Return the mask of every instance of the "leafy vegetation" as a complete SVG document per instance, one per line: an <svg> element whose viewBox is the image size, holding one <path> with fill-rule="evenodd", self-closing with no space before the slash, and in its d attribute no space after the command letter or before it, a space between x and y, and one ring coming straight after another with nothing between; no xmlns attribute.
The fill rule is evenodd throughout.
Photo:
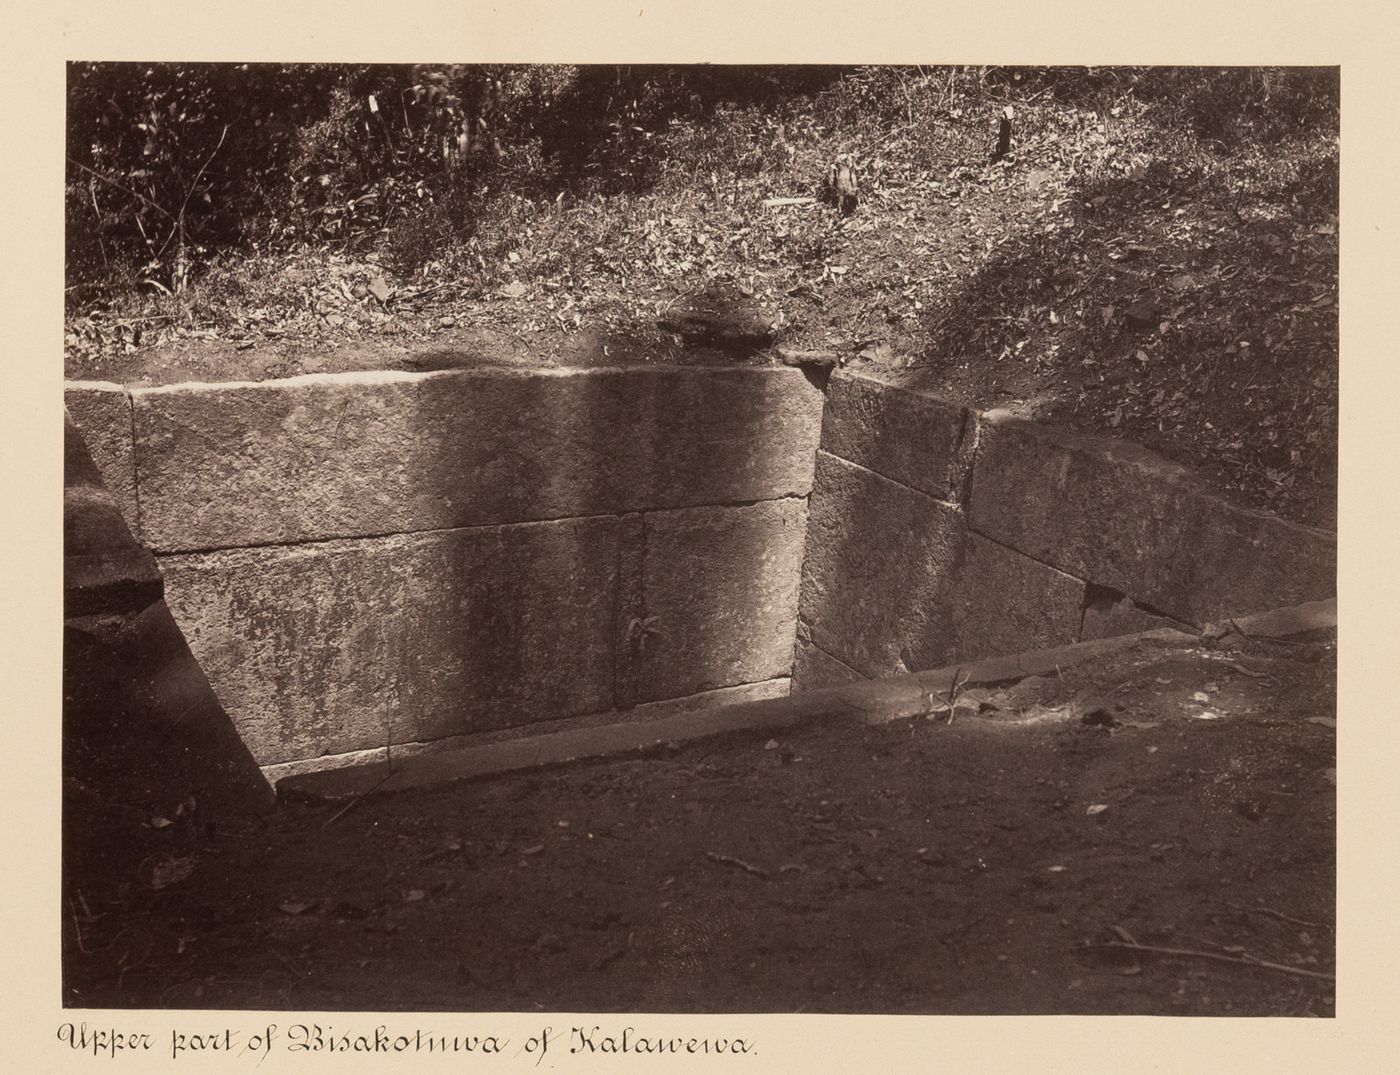
<svg viewBox="0 0 1400 1075"><path fill-rule="evenodd" d="M654 321L682 296L724 283L772 319L783 345L836 350L846 361L986 407L1003 406L1078 429L1130 437L1201 469L1235 499L1328 527L1334 522L1337 427L1337 275L1338 79L1336 69L646 67L80 64L70 69L67 360L70 374L135 377L160 354L202 348L205 364L259 356L258 376L308 370L304 356L399 344L461 346L465 327L490 328L528 346L529 361L554 361L588 347L615 358L621 338L644 341L647 359L683 358ZM812 197L839 153L855 155L861 204L846 220ZM1012 153L992 160L998 119L1012 108Z"/></svg>

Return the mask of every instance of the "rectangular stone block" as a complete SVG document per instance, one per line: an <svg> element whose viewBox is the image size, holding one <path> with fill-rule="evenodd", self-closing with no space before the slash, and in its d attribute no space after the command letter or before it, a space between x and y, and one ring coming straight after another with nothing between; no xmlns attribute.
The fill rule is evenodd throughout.
<svg viewBox="0 0 1400 1075"><path fill-rule="evenodd" d="M978 659L1068 644L1078 640L1085 588L1082 581L970 532L964 545L949 598L951 629L950 658L958 660Z"/></svg>
<svg viewBox="0 0 1400 1075"><path fill-rule="evenodd" d="M796 369L467 370L419 374L390 372L317 375L255 384L181 385L134 391L136 450L146 537L161 552L400 533L807 495L823 397Z"/></svg>
<svg viewBox="0 0 1400 1075"><path fill-rule="evenodd" d="M129 529L137 539L141 539L136 478L131 401L123 386L104 382L65 382L64 394L65 408L80 432L105 486L116 502Z"/></svg>
<svg viewBox="0 0 1400 1075"><path fill-rule="evenodd" d="M960 558L965 524L961 510L822 451L818 453L802 579L801 614L814 644L870 679L945 664L952 642L947 598Z"/></svg>
<svg viewBox="0 0 1400 1075"><path fill-rule="evenodd" d="M160 599L163 591L162 579L152 554L133 537L110 490L102 483L100 474L71 415L65 414L64 439L63 540L64 613L66 617L139 610Z"/></svg>
<svg viewBox="0 0 1400 1075"><path fill-rule="evenodd" d="M965 438L973 435L975 416L971 410L931 395L847 372L838 372L829 381L821 442L821 449L938 499L956 504L960 499L959 448Z"/></svg>
<svg viewBox="0 0 1400 1075"><path fill-rule="evenodd" d="M1129 443L1078 436L1012 419L983 417L973 483L970 522L976 531L1091 582L1120 591L1142 606L1196 626L1210 619L1331 597L1335 594L1336 550L1334 536L1230 505L1206 490L1189 470Z"/></svg>
<svg viewBox="0 0 1400 1075"><path fill-rule="evenodd" d="M864 677L809 642L799 638L796 646L792 687L793 693L843 686L863 681Z"/></svg>
<svg viewBox="0 0 1400 1075"><path fill-rule="evenodd" d="M618 548L616 519L591 519L162 557L168 600L207 676L261 765L469 733L611 708Z"/></svg>
<svg viewBox="0 0 1400 1075"><path fill-rule="evenodd" d="M623 664L629 666L637 702L657 700L790 675L806 519L804 502L791 498L746 506L690 509L645 514L642 560L642 602L629 619Z"/></svg>

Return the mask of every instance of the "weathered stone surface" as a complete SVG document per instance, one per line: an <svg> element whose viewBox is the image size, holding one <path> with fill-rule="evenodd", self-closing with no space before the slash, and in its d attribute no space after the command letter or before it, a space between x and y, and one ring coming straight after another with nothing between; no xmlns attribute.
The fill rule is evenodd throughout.
<svg viewBox="0 0 1400 1075"><path fill-rule="evenodd" d="M138 610L160 599L163 591L162 579L154 558L132 535L113 496L102 485L98 469L87 450L83 438L71 418L65 415L64 504L64 611L66 616Z"/></svg>
<svg viewBox="0 0 1400 1075"><path fill-rule="evenodd" d="M984 415L974 478L970 516L972 529L1086 580L1118 590L1143 605L1188 623L1329 597L1335 593L1336 551L1332 535L1234 507L1206 492L1187 470L1133 444L1072 435L1012 419Z"/></svg>
<svg viewBox="0 0 1400 1075"><path fill-rule="evenodd" d="M970 532L965 543L948 600L950 621L950 655L958 659L977 659L1077 642L1083 606L1084 582Z"/></svg>
<svg viewBox="0 0 1400 1075"><path fill-rule="evenodd" d="M807 549L802 575L801 613L815 644L867 678L938 666L946 659L952 641L947 594L959 562L964 531L963 514L955 508L824 452L818 452L814 490L810 504Z"/></svg>
<svg viewBox="0 0 1400 1075"><path fill-rule="evenodd" d="M134 452L131 401L123 387L105 382L66 382L64 395L67 412L80 431L105 486L115 500L132 534L140 539L140 530Z"/></svg>
<svg viewBox="0 0 1400 1075"><path fill-rule="evenodd" d="M823 422L821 448L826 451L938 499L954 503L959 502L958 449L965 436L971 436L976 417L968 409L927 394L883 383L868 377L842 372L834 374L828 386L828 400Z"/></svg>
<svg viewBox="0 0 1400 1075"><path fill-rule="evenodd" d="M842 686L863 681L864 677L818 648L810 642L799 639L796 646L792 686L793 692L818 690L829 687Z"/></svg>
<svg viewBox="0 0 1400 1075"><path fill-rule="evenodd" d="M701 508L647 514L644 519L643 606L632 614L638 625L624 641L624 663L635 666L636 700L645 701L684 696L707 690L790 675L806 517L804 502L793 498L739 507Z"/></svg>
<svg viewBox="0 0 1400 1075"><path fill-rule="evenodd" d="M613 370L488 370L318 375L256 384L184 385L134 391L137 456L145 535L159 552L409 532L804 495L810 490L813 451L819 434L822 394L797 370L668 368Z"/></svg>
<svg viewBox="0 0 1400 1075"><path fill-rule="evenodd" d="M590 519L295 546L163 557L170 604L211 681L261 765L476 731L610 708L619 529L614 519Z"/></svg>

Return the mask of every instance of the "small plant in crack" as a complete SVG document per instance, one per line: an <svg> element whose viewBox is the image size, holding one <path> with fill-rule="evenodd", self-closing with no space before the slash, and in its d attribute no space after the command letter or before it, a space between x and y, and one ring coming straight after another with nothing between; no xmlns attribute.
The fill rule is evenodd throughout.
<svg viewBox="0 0 1400 1075"><path fill-rule="evenodd" d="M626 632L626 638L633 651L639 655L644 655L646 642L649 637L658 637L661 633L659 626L659 617L653 616L635 617L629 622Z"/></svg>

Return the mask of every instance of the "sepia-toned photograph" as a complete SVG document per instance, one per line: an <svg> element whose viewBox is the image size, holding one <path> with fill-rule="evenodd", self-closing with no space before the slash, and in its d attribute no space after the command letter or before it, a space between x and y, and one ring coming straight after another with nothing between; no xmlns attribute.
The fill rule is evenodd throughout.
<svg viewBox="0 0 1400 1075"><path fill-rule="evenodd" d="M215 63L84 60L65 67L61 1004L70 1008L315 1012L508 1012L1335 1017L1336 1011L1339 67ZM740 1052L739 1039L705 1038L705 1052Z"/></svg>

